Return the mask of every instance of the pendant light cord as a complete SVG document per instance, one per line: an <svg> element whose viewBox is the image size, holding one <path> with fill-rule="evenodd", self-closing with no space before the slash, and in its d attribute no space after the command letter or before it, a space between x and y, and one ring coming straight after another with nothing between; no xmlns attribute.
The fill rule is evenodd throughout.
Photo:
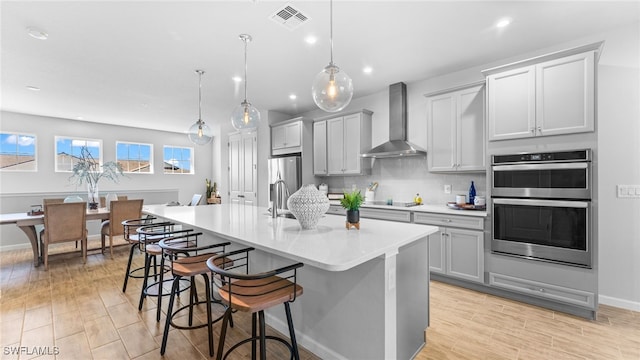
<svg viewBox="0 0 640 360"><path fill-rule="evenodd" d="M332 18L333 12L333 2L334 1L330 0L330 65L333 65L333 22Z"/></svg>
<svg viewBox="0 0 640 360"><path fill-rule="evenodd" d="M201 79L203 71L202 70L198 70L199 78L199 115L198 120L199 122L203 121L200 119L202 118L201 113Z"/></svg>
<svg viewBox="0 0 640 360"><path fill-rule="evenodd" d="M247 102L247 47L248 39L246 38L244 39L243 39L245 47L244 52L244 66L245 64L244 71L245 82L244 85L244 102Z"/></svg>

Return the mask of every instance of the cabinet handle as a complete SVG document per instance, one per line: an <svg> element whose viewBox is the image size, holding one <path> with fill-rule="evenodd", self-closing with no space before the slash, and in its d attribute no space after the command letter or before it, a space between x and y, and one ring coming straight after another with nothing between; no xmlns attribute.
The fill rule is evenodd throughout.
<svg viewBox="0 0 640 360"><path fill-rule="evenodd" d="M537 129L537 131L541 133L542 131L541 126L538 126Z"/></svg>
<svg viewBox="0 0 640 360"><path fill-rule="evenodd" d="M238 198L243 198L246 196L242 195L237 195Z"/></svg>
<svg viewBox="0 0 640 360"><path fill-rule="evenodd" d="M535 128L531 128L530 131L533 135L535 132Z"/></svg>
<svg viewBox="0 0 640 360"><path fill-rule="evenodd" d="M449 223L453 221L450 219L442 219L443 222L446 222Z"/></svg>

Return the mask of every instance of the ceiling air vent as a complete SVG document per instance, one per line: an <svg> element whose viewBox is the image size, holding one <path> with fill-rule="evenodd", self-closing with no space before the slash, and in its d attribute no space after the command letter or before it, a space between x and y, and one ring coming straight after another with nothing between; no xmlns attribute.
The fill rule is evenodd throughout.
<svg viewBox="0 0 640 360"><path fill-rule="evenodd" d="M293 30L309 20L311 19L299 10L295 8L289 3L275 11L270 17L270 19L290 30Z"/></svg>

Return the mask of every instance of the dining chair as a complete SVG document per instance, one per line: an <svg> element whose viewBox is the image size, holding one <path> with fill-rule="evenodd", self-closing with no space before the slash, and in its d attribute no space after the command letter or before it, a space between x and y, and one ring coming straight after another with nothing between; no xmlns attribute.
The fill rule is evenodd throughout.
<svg viewBox="0 0 640 360"><path fill-rule="evenodd" d="M57 204L62 203L64 202L64 198L46 198L48 199L43 199L43 207L44 205L53 204Z"/></svg>
<svg viewBox="0 0 640 360"><path fill-rule="evenodd" d="M106 197L102 196L100 198L100 207L103 208L107 207L106 204ZM119 195L118 197L117 195L117 200L120 201L124 200L128 200L128 196L124 195L124 196Z"/></svg>
<svg viewBox="0 0 640 360"><path fill-rule="evenodd" d="M56 203L44 205L44 228L40 234L41 249L42 249L41 255L44 261L45 272L48 269L48 252L50 244L65 242L80 241L83 261L86 265L87 249L86 208L86 202L79 203Z"/></svg>
<svg viewBox="0 0 640 360"><path fill-rule="evenodd" d="M133 219L140 219L142 216L143 199L134 199L132 200L124 200L112 201L110 207L109 219L103 222L101 228L101 247L103 254L105 249L105 242L107 235L109 238L110 257L113 258L113 237L124 236L124 228L122 224L123 221Z"/></svg>

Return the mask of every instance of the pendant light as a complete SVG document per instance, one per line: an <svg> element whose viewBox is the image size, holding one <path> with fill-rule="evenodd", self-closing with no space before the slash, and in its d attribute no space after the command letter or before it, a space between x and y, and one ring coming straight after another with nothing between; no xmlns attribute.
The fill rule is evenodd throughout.
<svg viewBox="0 0 640 360"><path fill-rule="evenodd" d="M205 72L202 70L194 70L199 76L199 114L198 119L190 128L188 132L189 140L198 145L204 145L210 142L213 136L212 131L208 125L202 120L201 111L201 77Z"/></svg>
<svg viewBox="0 0 640 360"><path fill-rule="evenodd" d="M330 0L330 38L331 56L329 64L315 77L312 87L312 94L314 101L318 107L328 112L336 112L345 108L350 102L353 95L353 86L351 78L343 71L341 71L339 67L333 63L333 11L332 0Z"/></svg>
<svg viewBox="0 0 640 360"><path fill-rule="evenodd" d="M252 41L252 37L247 34L240 34L239 37L244 43L245 62L244 84L244 101L234 109L231 115L231 121L234 128L240 131L251 131L257 129L260 121L260 114L258 110L247 101L247 46L248 42Z"/></svg>

